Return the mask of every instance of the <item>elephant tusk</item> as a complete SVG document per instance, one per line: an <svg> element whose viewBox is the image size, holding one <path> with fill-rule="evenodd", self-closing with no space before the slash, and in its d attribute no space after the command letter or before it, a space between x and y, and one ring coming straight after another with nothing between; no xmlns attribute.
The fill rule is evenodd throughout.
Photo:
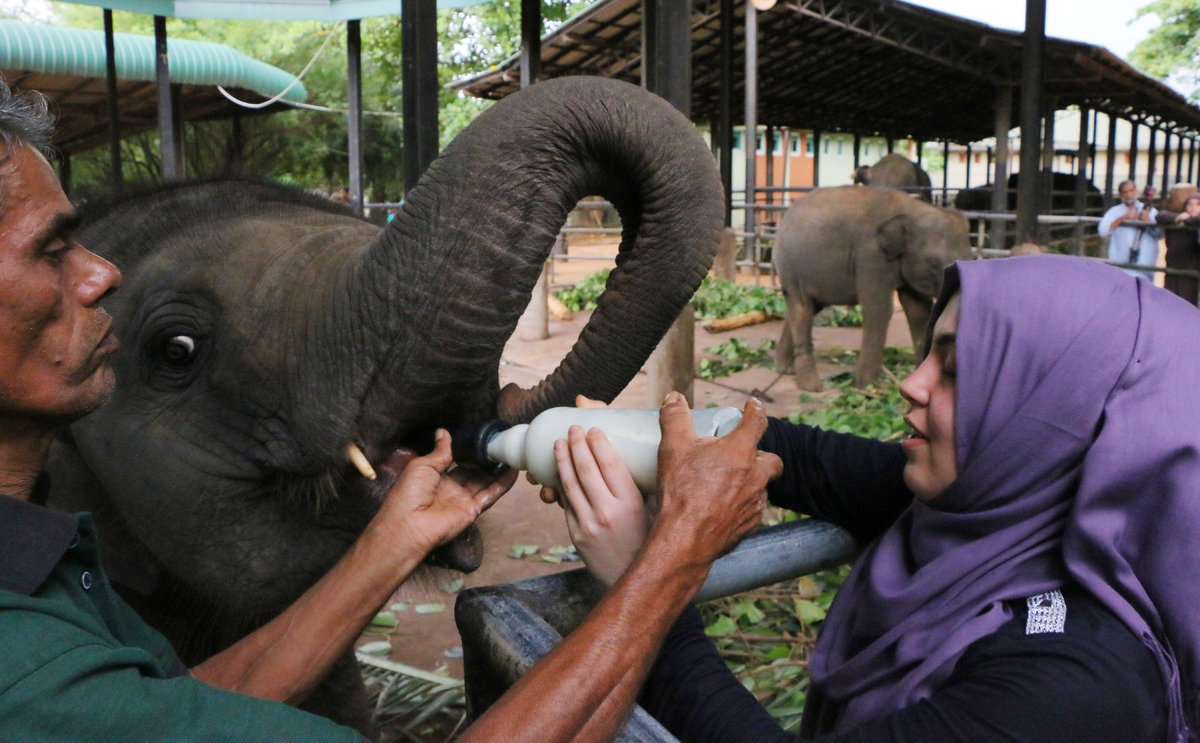
<svg viewBox="0 0 1200 743"><path fill-rule="evenodd" d="M360 448L355 443L350 443L347 447L347 453L349 458L356 468L366 479L371 480L377 479L377 475L375 471Z"/></svg>

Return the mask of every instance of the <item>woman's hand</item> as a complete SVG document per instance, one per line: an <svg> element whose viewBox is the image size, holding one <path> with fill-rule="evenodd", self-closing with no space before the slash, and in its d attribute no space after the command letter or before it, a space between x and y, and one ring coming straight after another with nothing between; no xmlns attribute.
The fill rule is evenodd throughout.
<svg viewBox="0 0 1200 743"><path fill-rule="evenodd" d="M384 504L373 523L398 532L395 543L410 545L424 554L454 538L469 526L511 488L517 476L516 470L510 470L495 478L468 475L461 468L447 473L452 463L451 438L447 431L440 429L435 434L435 449L430 454L411 460L389 493Z"/></svg>
<svg viewBox="0 0 1200 743"><path fill-rule="evenodd" d="M571 426L567 439L555 441L554 451L563 488L560 500L565 510L568 529L572 540L592 575L607 587L611 587L631 563L644 542L650 527L650 518L642 496L630 474L603 432L595 427L585 432L581 426Z"/></svg>

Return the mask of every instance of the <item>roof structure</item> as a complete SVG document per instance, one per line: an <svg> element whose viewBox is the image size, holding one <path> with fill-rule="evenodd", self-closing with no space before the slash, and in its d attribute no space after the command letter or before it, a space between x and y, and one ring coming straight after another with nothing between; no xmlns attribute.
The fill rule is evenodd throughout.
<svg viewBox="0 0 1200 743"><path fill-rule="evenodd" d="M781 0L771 11L759 11L759 61L758 124L969 143L993 136L997 85L1019 86L1023 35L895 0ZM1200 131L1200 111L1172 88L1141 73L1104 48L1050 37L1045 45L1046 95L1060 109L1076 104L1182 131ZM596 75L639 83L641 74L641 0L600 0L541 40L541 76ZM720 89L718 0L695 0L693 12L693 120L716 120ZM519 59L514 56L493 70L453 83L451 87L481 98L499 99L519 89ZM733 120L742 123L744 87L744 1L735 7ZM1019 121L1019 96L1014 96L1013 123Z"/></svg>
<svg viewBox="0 0 1200 743"><path fill-rule="evenodd" d="M205 18L294 21L342 21L389 15L399 16L401 12L401 0L68 0L73 3L175 18ZM438 9L459 8L483 3L490 0L437 0Z"/></svg>
<svg viewBox="0 0 1200 743"><path fill-rule="evenodd" d="M0 74L14 90L37 90L52 100L58 120L54 144L67 154L88 149L106 141L108 121L104 32L0 20ZM307 98L304 86L290 73L249 57L225 45L198 41L168 40L171 82L182 84L180 99L184 119L226 118L236 113L246 116L278 110L282 103L256 110L237 107L220 94L216 86L223 86L238 98L258 103L280 94L285 101L302 102ZM157 127L157 102L155 86L155 41L153 37L119 33L114 36L121 130L124 136Z"/></svg>

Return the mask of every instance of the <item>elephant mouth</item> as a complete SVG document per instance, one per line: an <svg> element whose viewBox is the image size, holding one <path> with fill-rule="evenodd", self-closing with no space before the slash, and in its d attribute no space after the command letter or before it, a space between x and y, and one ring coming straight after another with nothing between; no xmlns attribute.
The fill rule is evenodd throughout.
<svg viewBox="0 0 1200 743"><path fill-rule="evenodd" d="M424 564L469 573L473 572L481 566L483 555L483 537L477 526L473 524L457 536L431 551L423 560ZM372 467L376 478L370 479L360 470L358 487L364 489L368 500L377 506L381 506L410 463L421 455L414 446L398 445L379 463Z"/></svg>

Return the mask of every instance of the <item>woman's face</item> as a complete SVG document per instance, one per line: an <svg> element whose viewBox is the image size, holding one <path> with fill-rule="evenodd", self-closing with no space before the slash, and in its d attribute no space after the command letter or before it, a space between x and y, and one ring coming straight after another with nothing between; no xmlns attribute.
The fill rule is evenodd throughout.
<svg viewBox="0 0 1200 743"><path fill-rule="evenodd" d="M919 500L928 502L948 487L957 477L955 434L956 356L956 337L960 308L960 293L954 293L934 326L930 354L901 385L900 392L912 407L905 419L913 433L902 442L908 461L904 471L905 483Z"/></svg>
<svg viewBox="0 0 1200 743"><path fill-rule="evenodd" d="M1191 217L1196 217L1200 216L1200 199L1192 198L1185 203L1185 212Z"/></svg>

